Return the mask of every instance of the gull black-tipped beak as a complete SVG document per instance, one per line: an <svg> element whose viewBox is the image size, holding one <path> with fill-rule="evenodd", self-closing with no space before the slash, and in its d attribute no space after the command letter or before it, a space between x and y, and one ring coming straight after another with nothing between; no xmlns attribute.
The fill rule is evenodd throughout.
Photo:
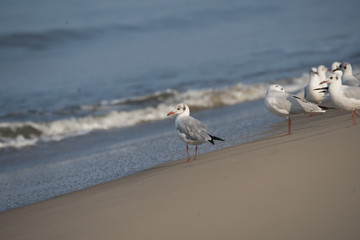
<svg viewBox="0 0 360 240"><path fill-rule="evenodd" d="M334 72L338 70L341 70L341 68L337 67L339 68L336 68L332 71Z"/></svg>

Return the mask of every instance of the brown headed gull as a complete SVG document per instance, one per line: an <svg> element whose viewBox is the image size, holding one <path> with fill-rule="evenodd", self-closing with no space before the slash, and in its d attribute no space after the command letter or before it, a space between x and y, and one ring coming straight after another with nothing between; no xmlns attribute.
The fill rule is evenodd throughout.
<svg viewBox="0 0 360 240"><path fill-rule="evenodd" d="M344 85L343 86L341 78L338 74L333 74L324 82L328 82L329 86L328 90L330 95L330 97L336 106L342 109L348 110L352 110L352 115L353 123L355 126L356 122L355 115L355 110L356 110L360 109L360 87L356 87Z"/></svg>
<svg viewBox="0 0 360 240"><path fill-rule="evenodd" d="M203 123L196 119L190 116L190 111L188 106L183 103L179 103L175 109L167 114L169 116L174 114L177 115L175 122L175 126L177 131L178 136L186 143L187 149L188 158L188 162L190 162L189 149L188 144L196 145L196 151L194 161L197 157L197 153L198 145L208 142L214 144L214 140L225 141L218 137L213 136L208 133Z"/></svg>
<svg viewBox="0 0 360 240"><path fill-rule="evenodd" d="M353 86L358 87L360 86L360 80L358 79L353 75L352 68L351 64L347 62L343 62L342 64L341 62L340 69L341 69L343 73L342 82L343 80L343 85Z"/></svg>
<svg viewBox="0 0 360 240"><path fill-rule="evenodd" d="M272 113L276 115L286 117L288 120L288 134L291 134L291 121L290 116L306 113L317 112L326 112L322 108L315 104L307 101L296 96L290 94L286 92L282 86L278 85L271 85L268 89L266 93L265 100L265 104L268 110Z"/></svg>

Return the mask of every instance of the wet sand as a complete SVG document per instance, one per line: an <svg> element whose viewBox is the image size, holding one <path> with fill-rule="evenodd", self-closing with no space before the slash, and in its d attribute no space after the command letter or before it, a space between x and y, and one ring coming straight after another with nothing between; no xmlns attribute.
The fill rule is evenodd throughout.
<svg viewBox="0 0 360 240"><path fill-rule="evenodd" d="M360 118L356 126L352 126L351 113L331 112L313 117L302 116L293 119L292 135L286 136L288 123L284 122L274 127L274 131L282 133L261 140L201 155L196 161L188 163L184 159L170 163L124 178L28 206L0 213L0 239L355 239L360 239L360 158L358 153L360 136Z"/></svg>

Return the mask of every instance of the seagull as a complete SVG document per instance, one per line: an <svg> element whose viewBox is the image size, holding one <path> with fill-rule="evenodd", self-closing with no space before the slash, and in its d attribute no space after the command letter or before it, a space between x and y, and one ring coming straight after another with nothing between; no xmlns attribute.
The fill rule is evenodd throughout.
<svg viewBox="0 0 360 240"><path fill-rule="evenodd" d="M343 85L353 86L358 87L360 87L360 80L353 75L352 68L351 64L347 62L343 62L342 64L341 62L340 69L341 69L343 73L342 82L343 80Z"/></svg>
<svg viewBox="0 0 360 240"><path fill-rule="evenodd" d="M328 87L324 87L313 89L316 90L322 90L326 92L328 96L324 99L323 103L328 107L333 108L338 108L338 106L334 103L332 98L328 95L329 91L329 87L327 86ZM334 74L340 78L341 79L343 75L343 73L341 70L341 66L340 68L341 63L339 62L334 62L332 65L332 69L333 73L329 75L330 78L330 75ZM344 109L340 108L340 112L343 112L343 110ZM322 81L322 83L326 83L326 79L325 81Z"/></svg>
<svg viewBox="0 0 360 240"><path fill-rule="evenodd" d="M267 109L272 113L276 115L284 117L285 116L288 120L288 134L291 134L291 121L290 116L296 115L308 112L308 113L315 112L325 112L326 107L321 107L315 104L298 97L290 94L286 92L282 86L274 84L269 87L266 93L265 100L265 104Z"/></svg>
<svg viewBox="0 0 360 240"><path fill-rule="evenodd" d="M357 87L344 85L343 86L341 77L336 74L332 74L325 82L329 83L329 90L330 96L332 100L336 106L342 109L349 110L347 111L352 110L352 115L353 125L357 124L356 123L355 114L355 110L356 110L360 109L360 87Z"/></svg>
<svg viewBox="0 0 360 240"><path fill-rule="evenodd" d="M198 145L202 144L206 142L211 142L209 143L214 144L214 140L225 141L218 137L210 135L207 131L203 123L196 119L190 116L190 110L188 106L183 103L179 103L175 109L167 114L168 117L174 114L177 115L175 122L175 126L177 131L178 136L186 143L188 158L188 162L190 162L189 149L188 144L196 145L196 151L194 160L196 160L197 156Z"/></svg>
<svg viewBox="0 0 360 240"><path fill-rule="evenodd" d="M308 84L305 88L305 92L304 99L308 101L313 103L320 104L326 96L326 92L324 91L314 90L318 87L321 86L320 83L320 77L315 67L313 67L309 70L310 80ZM321 87L327 87L327 85L323 86ZM321 77L325 77L325 73L324 71L324 76ZM325 78L323 81L326 80Z"/></svg>

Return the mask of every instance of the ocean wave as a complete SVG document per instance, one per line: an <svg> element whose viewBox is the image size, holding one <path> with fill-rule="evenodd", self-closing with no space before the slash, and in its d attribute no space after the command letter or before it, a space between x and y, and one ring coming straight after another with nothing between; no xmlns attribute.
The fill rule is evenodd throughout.
<svg viewBox="0 0 360 240"><path fill-rule="evenodd" d="M126 32L138 31L141 27L132 25L124 24L118 24L102 27L90 27L81 29L71 28L70 27L53 29L49 29L41 31L27 32L28 31L21 32L17 32L5 34L0 35L0 48L25 48L35 50L41 50L46 49L54 45L68 41L89 39L93 37L101 36L108 33L115 32L119 32L128 31Z"/></svg>
<svg viewBox="0 0 360 240"><path fill-rule="evenodd" d="M149 95L124 99L116 99L109 101L101 101L100 103L92 105L83 105L74 109L89 111L93 114L81 117L69 117L52 121L36 122L31 121L19 122L4 122L0 123L0 148L20 148L37 144L40 141L59 141L65 138L82 135L99 130L106 130L132 126L143 123L161 120L166 118L168 113L177 103L184 102L189 105L192 111L196 111L236 104L257 100L263 98L268 87L273 82L264 82L250 85L239 83L233 86L216 89L208 88L209 89L190 90L182 92L170 89L154 93ZM308 82L308 78L305 73L303 76L287 80L286 79L275 82L284 85L287 90L291 92L301 89ZM118 110L104 111L107 109L112 109L119 106L122 107L125 105L131 105L134 107L129 110ZM95 111L105 112L107 113L100 115L94 115Z"/></svg>

